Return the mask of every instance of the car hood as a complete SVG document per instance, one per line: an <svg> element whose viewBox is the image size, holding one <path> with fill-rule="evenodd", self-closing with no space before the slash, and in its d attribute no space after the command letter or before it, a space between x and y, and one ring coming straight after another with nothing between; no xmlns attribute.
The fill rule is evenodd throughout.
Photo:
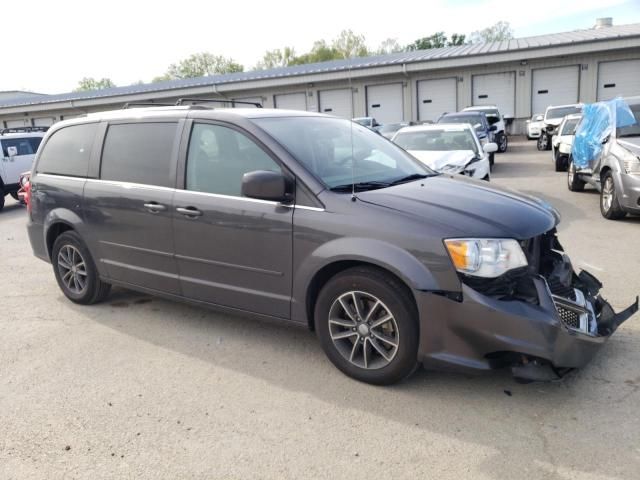
<svg viewBox="0 0 640 480"><path fill-rule="evenodd" d="M543 121L544 124L549 125L556 126L556 127L562 122L563 118L554 118L552 119L547 119Z"/></svg>
<svg viewBox="0 0 640 480"><path fill-rule="evenodd" d="M560 219L559 213L549 204L542 200L503 188L491 186L486 182L473 180L460 175L440 175L417 181L386 188L357 193L359 200L422 218L425 223L437 226L444 235L452 237L476 237L528 239L543 233L555 227Z"/></svg>
<svg viewBox="0 0 640 480"><path fill-rule="evenodd" d="M617 139L617 143L621 146L632 152L634 154L640 156L640 136L634 136L632 137L624 137Z"/></svg>
<svg viewBox="0 0 640 480"><path fill-rule="evenodd" d="M468 164L470 160L474 158L475 154L470 150L440 151L428 151L408 150L409 153L432 169L440 172L446 165L462 168Z"/></svg>

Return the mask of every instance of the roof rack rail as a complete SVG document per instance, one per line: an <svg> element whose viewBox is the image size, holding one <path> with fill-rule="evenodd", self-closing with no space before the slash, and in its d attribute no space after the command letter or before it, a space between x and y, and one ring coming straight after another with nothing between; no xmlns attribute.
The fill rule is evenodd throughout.
<svg viewBox="0 0 640 480"><path fill-rule="evenodd" d="M176 101L175 105L178 106L183 105L187 102L198 102L217 103L221 103L226 104L230 103L233 105L238 104L251 105L257 108L263 108L262 104L257 102L241 101L237 100L219 99L195 98L181 98Z"/></svg>
<svg viewBox="0 0 640 480"><path fill-rule="evenodd" d="M128 102L123 105L122 109L128 109L134 107L140 107L161 106L174 106L174 104L169 103L165 103L143 102Z"/></svg>
<svg viewBox="0 0 640 480"><path fill-rule="evenodd" d="M0 135L11 133L20 133L41 132L45 132L50 128L47 126L24 126L22 127L14 127L4 128L0 129Z"/></svg>

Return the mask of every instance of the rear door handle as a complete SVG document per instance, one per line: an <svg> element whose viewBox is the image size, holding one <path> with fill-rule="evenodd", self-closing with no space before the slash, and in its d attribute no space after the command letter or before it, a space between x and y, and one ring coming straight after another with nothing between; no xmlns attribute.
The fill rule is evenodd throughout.
<svg viewBox="0 0 640 480"><path fill-rule="evenodd" d="M144 208L152 213L157 213L163 211L164 211L168 208L166 206L155 202L147 202L149 203L144 203Z"/></svg>
<svg viewBox="0 0 640 480"><path fill-rule="evenodd" d="M194 207L177 207L176 210L179 213L185 216L193 218L202 216L203 215L202 211L201 211Z"/></svg>

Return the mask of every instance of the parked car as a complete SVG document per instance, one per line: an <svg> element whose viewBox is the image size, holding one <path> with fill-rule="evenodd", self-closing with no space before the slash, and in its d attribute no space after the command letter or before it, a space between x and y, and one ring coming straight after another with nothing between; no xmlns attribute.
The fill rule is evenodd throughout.
<svg viewBox="0 0 640 480"><path fill-rule="evenodd" d="M496 125L490 125L485 114L482 112L458 112L454 113L446 113L440 116L435 124L450 123L457 123L455 124L466 123L472 125L480 141L483 146L488 143L495 143L495 139L494 134L497 129ZM489 157L491 167L494 163L494 155L492 152Z"/></svg>
<svg viewBox="0 0 640 480"><path fill-rule="evenodd" d="M576 128L582 116L581 114L573 114L565 116L560 124L556 134L552 138L552 159L555 166L555 170L559 172L567 170L571 150Z"/></svg>
<svg viewBox="0 0 640 480"><path fill-rule="evenodd" d="M378 132L382 125L378 123L376 119L372 117L360 117L351 119L355 122L372 130Z"/></svg>
<svg viewBox="0 0 640 480"><path fill-rule="evenodd" d="M39 127L22 127L14 128L0 129L0 146L2 150L2 160L0 163L0 211L3 209L6 195L11 195L14 199L19 200L18 194L20 174L30 169L41 141L47 128Z"/></svg>
<svg viewBox="0 0 640 480"><path fill-rule="evenodd" d="M399 123L384 124L377 129L377 130L381 135L388 139L392 139L396 132L405 127L414 125L414 122L401 122Z"/></svg>
<svg viewBox="0 0 640 480"><path fill-rule="evenodd" d="M551 138L556 134L558 127L562 121L563 118L568 115L581 113L582 109L582 104L572 104L574 105L550 106L546 109L543 120L543 124L540 135L537 141L537 149L542 151L551 149Z"/></svg>
<svg viewBox="0 0 640 480"><path fill-rule="evenodd" d="M493 105L488 105L484 106L477 106L467 107L462 111L479 111L485 113L488 121L489 125L495 125L496 129L494 133L494 141L498 146L498 152L503 153L507 151L508 145L508 139L507 137L505 121L497 106Z"/></svg>
<svg viewBox="0 0 640 480"><path fill-rule="evenodd" d="M565 369L583 366L620 325L638 309L637 302L617 315L597 293L601 284L587 272L575 273L557 240L558 213L546 202L463 177L437 174L396 145L354 122L316 113L270 109L209 109L185 107L156 107L98 113L54 124L44 139L31 174L28 207L28 234L35 256L53 264L53 273L64 296L77 304L93 304L106 298L112 285L233 312L306 326L316 331L323 349L336 367L353 378L375 384L390 384L409 376L420 363L430 367L456 367L471 372L509 366L516 377L529 380L554 378Z"/></svg>
<svg viewBox="0 0 640 480"><path fill-rule="evenodd" d="M526 120L526 135L528 140L536 139L540 137L543 126L544 114L534 114L530 120Z"/></svg>
<svg viewBox="0 0 640 480"><path fill-rule="evenodd" d="M494 143L487 143L482 147L472 126L468 124L438 124L407 127L403 128L396 133L392 141L407 151L430 168L438 172L452 174L460 174L478 179L490 181L490 171L489 154L497 151L498 146Z"/></svg>
<svg viewBox="0 0 640 480"><path fill-rule="evenodd" d="M597 137L598 152L585 168L576 168L576 139L574 144L568 170L568 188L572 191L582 191L587 183L591 185L600 192L600 210L603 217L612 220L622 219L628 214L640 215L640 97L632 97L624 100L635 120L632 125L617 128L612 123L611 118L607 119L601 115L584 116L577 133L582 129L589 129L592 136L583 140L594 145L593 141Z"/></svg>

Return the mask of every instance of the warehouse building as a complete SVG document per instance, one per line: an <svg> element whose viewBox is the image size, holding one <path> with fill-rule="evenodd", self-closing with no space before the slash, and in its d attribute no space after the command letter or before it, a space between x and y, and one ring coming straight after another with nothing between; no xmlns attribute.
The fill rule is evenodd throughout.
<svg viewBox="0 0 640 480"><path fill-rule="evenodd" d="M495 104L509 120L509 131L514 134L523 132L525 120L537 113L542 113L547 106L608 99L618 96L640 95L640 24L612 26L611 19L599 19L594 28L490 43L466 45L255 71L55 95L40 95L0 98L0 124L9 127L28 125L43 125L93 112L118 108L128 102L172 103L183 97L224 99L233 107L235 101L255 102L267 107L317 111L347 118L372 115L381 123L435 120L441 113L455 111L471 105Z"/></svg>

